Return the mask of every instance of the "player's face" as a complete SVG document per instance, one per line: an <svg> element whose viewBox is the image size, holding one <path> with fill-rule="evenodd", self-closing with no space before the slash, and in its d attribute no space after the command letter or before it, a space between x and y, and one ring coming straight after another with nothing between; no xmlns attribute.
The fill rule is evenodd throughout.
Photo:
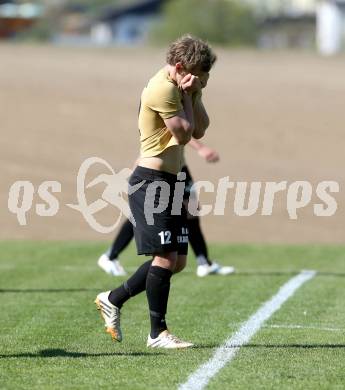
<svg viewBox="0 0 345 390"><path fill-rule="evenodd" d="M176 80L179 85L180 83L185 76L190 73L193 75L198 77L200 81L202 88L206 88L209 77L209 72L201 71L199 67L195 68L190 71L189 71L185 69L184 68L181 63L177 63L175 66L176 72Z"/></svg>

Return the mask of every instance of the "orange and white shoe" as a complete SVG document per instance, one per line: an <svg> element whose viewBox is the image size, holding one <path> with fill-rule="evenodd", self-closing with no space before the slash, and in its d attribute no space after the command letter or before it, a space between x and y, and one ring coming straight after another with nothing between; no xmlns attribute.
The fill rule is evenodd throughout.
<svg viewBox="0 0 345 390"><path fill-rule="evenodd" d="M184 348L188 348L193 346L193 344L189 342L184 341L175 336L171 334L170 334L168 330L164 330L166 331L161 332L157 338L152 339L149 334L147 342L147 347L156 348L177 349Z"/></svg>
<svg viewBox="0 0 345 390"><path fill-rule="evenodd" d="M113 340L120 342L122 341L122 334L120 324L120 309L111 303L108 298L110 291L102 292L102 293L98 294L94 302L99 310L104 321L105 322L106 332L110 334Z"/></svg>

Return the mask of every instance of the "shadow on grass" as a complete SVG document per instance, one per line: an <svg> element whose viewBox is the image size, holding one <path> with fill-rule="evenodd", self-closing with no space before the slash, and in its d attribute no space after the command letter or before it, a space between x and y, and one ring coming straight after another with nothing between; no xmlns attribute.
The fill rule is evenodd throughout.
<svg viewBox="0 0 345 390"><path fill-rule="evenodd" d="M292 348L303 349L345 349L345 344L299 344L256 344L236 345L221 347L231 349L242 348L266 348L273 349L277 348L286 349ZM192 349L212 349L220 347L220 345L214 344L201 344L199 345L195 345Z"/></svg>
<svg viewBox="0 0 345 390"><path fill-rule="evenodd" d="M71 293L76 292L94 292L99 293L99 292L104 290L104 286L102 290L102 288L64 288L58 289L50 288L44 289L44 288L20 289L11 288L5 289L0 289L0 293L62 293L67 292Z"/></svg>
<svg viewBox="0 0 345 390"><path fill-rule="evenodd" d="M117 356L128 356L132 357L151 356L163 355L165 353L161 352L124 352L102 353L93 353L77 352L73 352L67 351L63 349L45 349L39 351L35 353L31 353L5 354L0 354L0 359L13 358L54 358L58 357L77 358L94 357Z"/></svg>
<svg viewBox="0 0 345 390"><path fill-rule="evenodd" d="M99 292L104 290L104 288L31 288L1 288L0 293L62 293L69 292L67 293L90 292ZM264 276L262 277L271 276L281 276L286 275L290 276L297 275L300 271L239 271L226 278L233 278L238 276L241 277L257 277ZM345 273L327 272L317 272L317 276L336 277L345 277ZM212 274L210 277L214 277Z"/></svg>
<svg viewBox="0 0 345 390"><path fill-rule="evenodd" d="M63 357L75 359L94 357L119 356L132 357L153 356L164 355L164 352L124 352L102 353L73 352L62 349L46 349L33 353L3 354L0 354L0 359L17 358L56 358ZM237 345L226 347L225 348L233 349L240 348L267 348L274 349L278 348L285 349L295 348L302 349L345 349L345 344L249 344L245 345ZM216 344L206 344L202 345L196 345L191 349L214 349L220 346Z"/></svg>

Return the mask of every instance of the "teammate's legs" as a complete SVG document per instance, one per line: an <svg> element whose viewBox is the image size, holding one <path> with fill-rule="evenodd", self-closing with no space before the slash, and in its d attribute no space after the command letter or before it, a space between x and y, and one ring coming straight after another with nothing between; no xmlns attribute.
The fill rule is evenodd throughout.
<svg viewBox="0 0 345 390"><path fill-rule="evenodd" d="M210 265L213 263L209 259L208 254L208 250L206 242L200 226L200 221L199 217L190 216L187 220L187 223L189 235L189 242L192 248L196 258L198 265L202 265L206 264Z"/></svg>
<svg viewBox="0 0 345 390"><path fill-rule="evenodd" d="M188 213L187 221L189 241L191 245L195 255L198 264L197 269L197 276L202 277L209 275L227 275L231 274L235 271L234 267L230 266L223 266L209 259L208 254L208 250L206 242L200 226L200 218L197 216L193 216Z"/></svg>
<svg viewBox="0 0 345 390"><path fill-rule="evenodd" d="M207 244L202 231L199 216L195 216L187 212L187 221L189 241L191 245L197 261L197 276L202 277L213 274L214 275L228 275L234 272L234 267L230 266L223 266L209 259L208 250ZM185 191L184 205L186 210L188 210L188 203L191 198L194 203L195 201L194 194L189 191ZM187 190L191 187L193 182L187 167L184 167L187 173L188 183Z"/></svg>
<svg viewBox="0 0 345 390"><path fill-rule="evenodd" d="M118 233L113 242L111 247L108 252L108 256L110 260L114 260L118 258L120 254L128 245L133 238L134 237L133 226L131 222L127 219L126 220L122 225Z"/></svg>
<svg viewBox="0 0 345 390"><path fill-rule="evenodd" d="M198 266L203 265L211 265L212 263L208 257L208 250L206 242L201 229L199 217L192 215L188 212L187 213L187 223L189 238L189 242L192 247L194 253L197 261ZM190 200L197 201L195 193L192 190L194 182L190 172L186 165L181 169L186 175L184 194L184 204L186 211L188 210L188 204Z"/></svg>
<svg viewBox="0 0 345 390"><path fill-rule="evenodd" d="M109 274L116 276L123 276L127 274L118 259L119 254L124 250L132 239L134 235L132 223L127 219L122 225L109 250L99 258L98 263L99 267Z"/></svg>

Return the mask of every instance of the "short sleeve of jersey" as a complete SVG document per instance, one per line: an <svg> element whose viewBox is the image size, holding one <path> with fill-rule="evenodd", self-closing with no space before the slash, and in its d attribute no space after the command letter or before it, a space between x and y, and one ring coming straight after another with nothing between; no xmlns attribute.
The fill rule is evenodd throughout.
<svg viewBox="0 0 345 390"><path fill-rule="evenodd" d="M158 113L162 119L168 119L176 115L179 111L183 110L180 94L177 87L173 83L166 81L167 82L157 84L153 86L148 87L146 93L146 105L150 108Z"/></svg>

